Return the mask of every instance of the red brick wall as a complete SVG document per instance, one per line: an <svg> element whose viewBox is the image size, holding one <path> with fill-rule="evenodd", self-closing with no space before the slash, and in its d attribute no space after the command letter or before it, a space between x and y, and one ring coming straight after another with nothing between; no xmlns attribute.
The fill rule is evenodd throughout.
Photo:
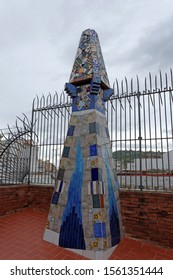
<svg viewBox="0 0 173 280"><path fill-rule="evenodd" d="M132 191L128 191L120 190L120 197L122 212L122 217L124 228L125 234L130 237L152 241L164 246L173 247L173 193L153 192L146 192Z"/></svg>
<svg viewBox="0 0 173 280"><path fill-rule="evenodd" d="M0 186L0 215L4 215L8 213L13 212L26 207L40 208L44 210L48 211L53 191L53 187L47 186L41 186L37 185L33 186L23 185L12 185L10 186Z"/></svg>
<svg viewBox="0 0 173 280"><path fill-rule="evenodd" d="M22 185L20 186L16 185L13 185L9 186L0 186L0 215L3 215L7 213L15 211L22 208L28 207L28 195L29 187L26 185Z"/></svg>
<svg viewBox="0 0 173 280"><path fill-rule="evenodd" d="M44 210L49 210L51 200L54 188L53 186L48 186L34 185L36 186L31 186L29 187L29 191L28 196L29 206L35 208L40 208Z"/></svg>

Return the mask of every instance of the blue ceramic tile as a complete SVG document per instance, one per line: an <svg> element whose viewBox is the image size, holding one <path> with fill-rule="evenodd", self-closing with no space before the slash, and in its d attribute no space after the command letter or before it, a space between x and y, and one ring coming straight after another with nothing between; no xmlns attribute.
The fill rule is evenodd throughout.
<svg viewBox="0 0 173 280"><path fill-rule="evenodd" d="M94 145L90 145L90 156L94 156L97 155L97 146L95 143Z"/></svg>
<svg viewBox="0 0 173 280"><path fill-rule="evenodd" d="M65 169L61 169L61 167L58 172L57 180L58 179L59 180L63 180Z"/></svg>
<svg viewBox="0 0 173 280"><path fill-rule="evenodd" d="M91 82L91 92L92 94L96 94L96 96L99 92L101 84L101 78L99 77L93 77L92 81ZM98 66L93 60L94 67L98 68Z"/></svg>
<svg viewBox="0 0 173 280"><path fill-rule="evenodd" d="M104 101L108 101L113 94L114 93L113 89L109 88L111 89L105 89L104 92L103 99Z"/></svg>
<svg viewBox="0 0 173 280"><path fill-rule="evenodd" d="M69 248L82 249L86 249L85 243L83 230L82 225L77 217L76 211L75 207L73 207L72 212L70 212L63 222L60 229L59 245L62 247Z"/></svg>
<svg viewBox="0 0 173 280"><path fill-rule="evenodd" d="M92 197L93 204L93 208L100 208L100 199L99 194L93 194Z"/></svg>
<svg viewBox="0 0 173 280"><path fill-rule="evenodd" d="M72 97L76 97L77 93L76 92L76 86L70 83L66 83L65 86L65 90L67 93L68 94Z"/></svg>
<svg viewBox="0 0 173 280"><path fill-rule="evenodd" d="M59 192L61 193L63 185L63 181L60 181L59 188Z"/></svg>
<svg viewBox="0 0 173 280"><path fill-rule="evenodd" d="M67 136L73 136L74 132L75 126L69 126L67 134Z"/></svg>
<svg viewBox="0 0 173 280"><path fill-rule="evenodd" d="M95 238L106 238L106 224L104 223L96 223L92 226L94 226L94 234Z"/></svg>
<svg viewBox="0 0 173 280"><path fill-rule="evenodd" d="M81 192L82 188L83 174L83 163L82 150L80 142L80 138L78 138L78 142L76 158L76 165L74 166L74 170L72 175L71 178L68 191L68 197L66 205L64 211L63 211L61 227L60 229L59 244L62 247L72 248L79 249L85 249L85 243L83 230L82 223ZM77 183L77 187L76 189L76 185Z"/></svg>
<svg viewBox="0 0 173 280"><path fill-rule="evenodd" d="M99 124L95 122L91 123L89 123L89 132L90 134L95 133L99 134Z"/></svg>
<svg viewBox="0 0 173 280"><path fill-rule="evenodd" d="M72 108L72 112L81 111L87 110L88 109L92 109L94 108L94 104L95 104L93 100L92 99L88 93L87 95L83 97L79 96L78 96L74 98L73 99Z"/></svg>
<svg viewBox="0 0 173 280"><path fill-rule="evenodd" d="M65 146L63 150L62 158L63 157L64 157L68 158L70 149L70 147L66 146Z"/></svg>
<svg viewBox="0 0 173 280"><path fill-rule="evenodd" d="M99 172L98 168L92 168L91 171L91 180L94 181L98 181L99 179Z"/></svg>
<svg viewBox="0 0 173 280"><path fill-rule="evenodd" d="M94 181L102 181L102 170L99 168L92 168L91 171L91 180Z"/></svg>
<svg viewBox="0 0 173 280"><path fill-rule="evenodd" d="M52 204L53 204L57 205L60 193L58 192L54 192L54 194L52 198Z"/></svg>

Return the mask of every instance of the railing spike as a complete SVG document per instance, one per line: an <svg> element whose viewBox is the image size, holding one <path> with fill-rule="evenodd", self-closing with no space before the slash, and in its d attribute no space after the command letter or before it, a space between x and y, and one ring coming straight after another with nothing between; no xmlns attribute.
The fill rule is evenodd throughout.
<svg viewBox="0 0 173 280"><path fill-rule="evenodd" d="M63 91L63 104L65 104L65 98L66 96L64 90Z"/></svg>
<svg viewBox="0 0 173 280"><path fill-rule="evenodd" d="M140 91L139 84L139 80L138 75L136 75L137 83L137 93L141 92Z"/></svg>
<svg viewBox="0 0 173 280"><path fill-rule="evenodd" d="M26 114L22 113L24 116L24 118L23 123L24 121L26 125L27 125L25 121L26 118L28 125L28 127L30 123L28 118Z"/></svg>
<svg viewBox="0 0 173 280"><path fill-rule="evenodd" d="M55 93L53 96L53 105L55 105L56 101L56 90Z"/></svg>
<svg viewBox="0 0 173 280"><path fill-rule="evenodd" d="M43 108L43 103L44 105L43 100L43 96L44 98L43 93L40 99L39 109L42 108Z"/></svg>
<svg viewBox="0 0 173 280"><path fill-rule="evenodd" d="M165 90L169 89L168 88L168 82L167 73L165 73Z"/></svg>
<svg viewBox="0 0 173 280"><path fill-rule="evenodd" d="M18 126L17 119L16 117L15 126L16 124L16 128L18 132L19 134L20 132L20 130Z"/></svg>
<svg viewBox="0 0 173 280"><path fill-rule="evenodd" d="M45 108L45 101L46 103L45 95L43 93L43 105Z"/></svg>
<svg viewBox="0 0 173 280"><path fill-rule="evenodd" d="M160 82L160 88L161 92L163 88L162 78L162 74L161 70L159 70Z"/></svg>
<svg viewBox="0 0 173 280"><path fill-rule="evenodd" d="M126 89L126 93L128 96L129 93L128 88L128 84L126 76L125 78Z"/></svg>
<svg viewBox="0 0 173 280"><path fill-rule="evenodd" d="M149 71L149 76L150 88L150 89L151 94L153 90L152 87L152 82L151 73Z"/></svg>
<svg viewBox="0 0 173 280"><path fill-rule="evenodd" d="M145 93L147 93L147 89L148 91L147 86L147 78L145 76L145 83L144 81L145 85Z"/></svg>
<svg viewBox="0 0 173 280"><path fill-rule="evenodd" d="M55 92L56 94L57 104L59 104L59 96L56 90Z"/></svg>
<svg viewBox="0 0 173 280"><path fill-rule="evenodd" d="M60 96L60 104L62 104L63 93L63 89Z"/></svg>
<svg viewBox="0 0 173 280"><path fill-rule="evenodd" d="M131 78L131 94L133 94L133 78Z"/></svg>
<svg viewBox="0 0 173 280"><path fill-rule="evenodd" d="M113 96L115 96L115 82L113 82Z"/></svg>
<svg viewBox="0 0 173 280"><path fill-rule="evenodd" d="M121 94L123 97L124 93L123 84L123 79L121 82Z"/></svg>
<svg viewBox="0 0 173 280"><path fill-rule="evenodd" d="M170 72L171 80L171 89L173 89L173 77L172 68L170 68Z"/></svg>
<svg viewBox="0 0 173 280"><path fill-rule="evenodd" d="M7 126L9 130L13 137L16 135L12 132L12 131L9 125L9 123Z"/></svg>
<svg viewBox="0 0 173 280"><path fill-rule="evenodd" d="M157 75L155 75L155 88L156 92L158 88L157 85Z"/></svg>
<svg viewBox="0 0 173 280"><path fill-rule="evenodd" d="M47 96L46 101L46 106L50 106L51 104L51 95L50 92ZM49 101L50 99L50 103Z"/></svg>
<svg viewBox="0 0 173 280"><path fill-rule="evenodd" d="M23 123L23 121L18 115L17 118L18 119Z"/></svg>
<svg viewBox="0 0 173 280"><path fill-rule="evenodd" d="M32 104L32 111L35 107L35 102L36 98L34 98Z"/></svg>
<svg viewBox="0 0 173 280"><path fill-rule="evenodd" d="M119 98L119 87L118 80L116 78L116 83L118 96Z"/></svg>
<svg viewBox="0 0 173 280"><path fill-rule="evenodd" d="M39 99L38 95L36 95L37 101L37 106L38 108Z"/></svg>

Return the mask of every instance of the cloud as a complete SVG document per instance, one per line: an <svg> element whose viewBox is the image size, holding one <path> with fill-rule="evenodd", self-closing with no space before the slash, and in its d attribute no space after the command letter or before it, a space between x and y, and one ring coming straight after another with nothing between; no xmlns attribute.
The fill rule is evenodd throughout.
<svg viewBox="0 0 173 280"><path fill-rule="evenodd" d="M136 46L131 51L127 53L123 60L127 63L130 64L130 68L132 72L136 71L137 74L138 72L142 73L148 71L155 71L156 74L160 69L165 70L169 70L169 68L173 66L173 51L172 53L173 45L173 38L172 36L173 32L173 28L172 21L173 13L168 19L154 26L149 29L146 29L144 33L138 38L138 42Z"/></svg>
<svg viewBox="0 0 173 280"><path fill-rule="evenodd" d="M171 63L172 57L172 38L170 35L172 31L171 18L172 0L161 1L149 0L144 1L130 0L117 1L113 0L106 1L102 0L82 0L78 1L74 0L69 1L59 0L24 0L8 0L8 5L6 0L0 0L0 7L0 108L0 127L4 127L7 123L14 123L16 116L21 114L21 112L30 112L32 101L36 94L40 96L49 92L54 93L55 90L61 93L64 85L69 79L77 48L82 31L88 28L92 28L96 30L99 36L104 59L111 84L115 81L115 77L120 78L125 76L129 76L156 68L164 68Z"/></svg>

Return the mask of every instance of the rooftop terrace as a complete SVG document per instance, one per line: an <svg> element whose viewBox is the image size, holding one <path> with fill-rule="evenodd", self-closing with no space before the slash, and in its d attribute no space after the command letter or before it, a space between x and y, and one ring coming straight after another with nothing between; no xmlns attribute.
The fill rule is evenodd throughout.
<svg viewBox="0 0 173 280"><path fill-rule="evenodd" d="M87 258L85 258L71 251L52 244L43 240L42 238L46 222L48 211L32 208L26 208L16 212L2 216L0 218L0 225L1 229L0 234L0 259L3 260L83 260ZM109 259L115 260L173 260L173 250L157 245L152 242L149 242L125 237L116 248L112 254Z"/></svg>

